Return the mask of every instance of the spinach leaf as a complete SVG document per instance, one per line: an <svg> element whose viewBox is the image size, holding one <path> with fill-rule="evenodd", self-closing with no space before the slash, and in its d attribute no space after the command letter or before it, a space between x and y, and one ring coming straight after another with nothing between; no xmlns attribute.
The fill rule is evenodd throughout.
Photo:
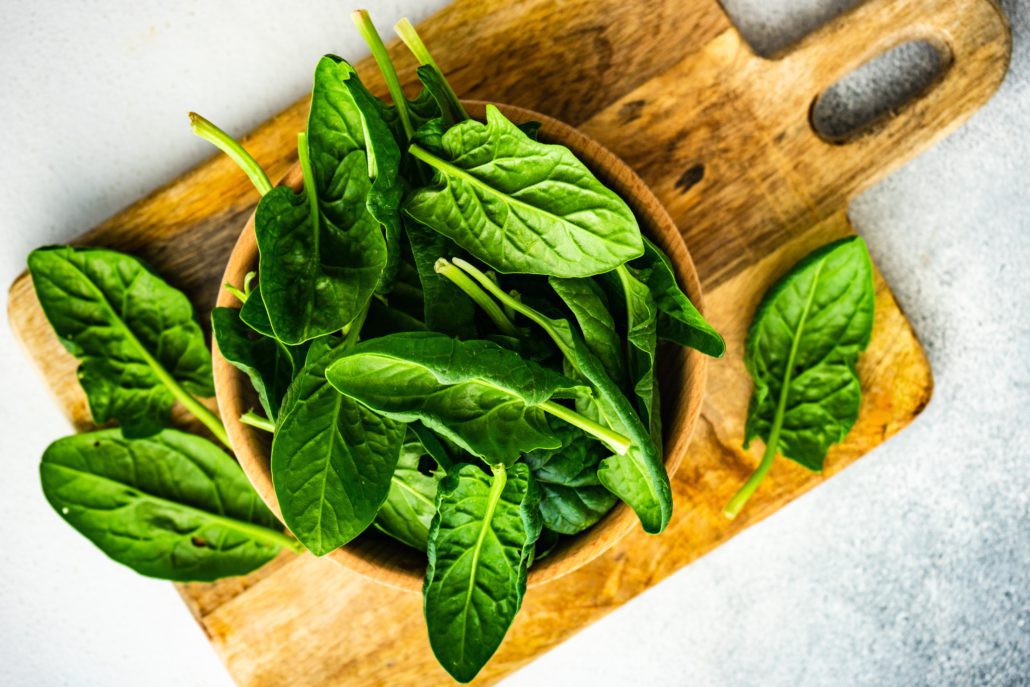
<svg viewBox="0 0 1030 687"><path fill-rule="evenodd" d="M436 171L432 185L415 191L405 202L405 211L416 220L441 233L500 272L520 272L565 277L582 277L605 272L644 253L636 218L622 199L600 183L566 147L541 143L527 136L491 105L486 106L486 125L469 119L448 129L440 140L441 149L434 152L414 143L408 151Z"/></svg>
<svg viewBox="0 0 1030 687"><path fill-rule="evenodd" d="M548 422L548 413L573 424L582 419L576 413L552 401L552 397L568 397L578 391L577 383L523 358L489 341L460 341L435 332L405 332L367 341L345 353L327 369L326 375L330 383L343 394L367 406L376 412L401 422L421 421L428 427L490 463L512 464L524 452L539 448L557 448L560 444Z"/></svg>
<svg viewBox="0 0 1030 687"><path fill-rule="evenodd" d="M673 505L669 478L649 428L642 423L629 401L605 372L601 363L589 350L581 336L574 334L572 356L576 369L596 390L591 406L599 413L602 422L616 432L631 438L630 450L623 454L614 454L601 461L597 473L600 483L634 509L646 533L657 534L664 530L670 519Z"/></svg>
<svg viewBox="0 0 1030 687"><path fill-rule="evenodd" d="M657 444L660 440L660 431L656 431L658 427L659 416L654 407L659 390L655 380L655 361L657 342L657 306L646 284L640 281L628 266L623 265L616 270L625 298L627 323L626 338L629 345L627 353L627 367L640 414L651 429L652 438Z"/></svg>
<svg viewBox="0 0 1030 687"><path fill-rule="evenodd" d="M65 437L51 444L44 453L40 468L41 483L47 500L63 519L116 561L146 576L179 581L210 581L226 576L247 574L275 557L283 548L299 550L297 543L282 533L274 516L266 508L233 458L202 438L169 429L144 439L125 439L119 430L113 429Z"/></svg>
<svg viewBox="0 0 1030 687"><path fill-rule="evenodd" d="M435 433L420 422L415 422L408 425L408 429L415 435L425 450L426 453L432 457L440 468L445 472L449 471L456 462L451 453L440 439Z"/></svg>
<svg viewBox="0 0 1030 687"><path fill-rule="evenodd" d="M117 420L128 437L152 436L167 424L174 401L179 401L228 446L228 439L220 420L194 397L214 395L210 353L187 296L167 284L139 259L119 252L96 248L55 247L38 248L29 255L28 266L40 304L63 346L81 362L77 376L86 396L95 423Z"/></svg>
<svg viewBox="0 0 1030 687"><path fill-rule="evenodd" d="M429 95L434 102L444 126L448 128L457 123L468 119L468 115L450 87L442 73L435 67L428 65L422 65L417 68L416 73L424 88L423 92Z"/></svg>
<svg viewBox="0 0 1030 687"><path fill-rule="evenodd" d="M466 464L446 476L440 484L437 502L437 514L432 521L428 542L428 565L423 591L425 615L431 647L443 667L459 682L469 682L498 648L519 608L525 591L528 563L541 528L538 510L538 491L525 464L517 463L508 470L502 465L494 466L492 478L476 465Z"/></svg>
<svg viewBox="0 0 1030 687"><path fill-rule="evenodd" d="M377 528L401 542L418 550L425 551L431 522L436 512L435 504L438 485L444 474L443 470L438 469L427 475L420 471L419 464L426 451L418 439L410 435L401 450L400 457L391 479L390 489L386 500L379 510L374 524Z"/></svg>
<svg viewBox="0 0 1030 687"><path fill-rule="evenodd" d="M650 290L659 309L657 330L659 338L696 349L712 357L721 358L725 352L725 343L720 334L709 324L679 287L669 259L655 244L644 237L645 254L632 265Z"/></svg>
<svg viewBox="0 0 1030 687"><path fill-rule="evenodd" d="M268 419L275 422L282 400L294 374L293 359L285 346L277 340L257 335L240 319L240 310L226 307L215 307L212 312L211 317L213 334L219 350L223 357L248 376Z"/></svg>
<svg viewBox="0 0 1030 687"><path fill-rule="evenodd" d="M286 187L276 187L262 197L254 221L260 256L260 291L274 334L286 344L296 344L341 329L357 316L379 284L387 263L387 246L378 222L366 207L372 187L365 148L363 116L347 84L354 70L341 59L326 55L316 68L307 135L299 137L298 151L305 180L304 193L296 194Z"/></svg>
<svg viewBox="0 0 1030 687"><path fill-rule="evenodd" d="M400 452L405 430L403 425L374 413L364 406L338 393L326 380L325 369L346 351L347 341L335 336L319 339L311 344L305 365L291 385L284 400L271 451L271 469L273 482L284 521L297 538L314 554L323 555L350 541L372 523L381 504L387 499L391 480Z"/></svg>
<svg viewBox="0 0 1030 687"><path fill-rule="evenodd" d="M400 175L401 152L392 130L383 117L385 106L363 86L353 70L344 81L361 116L368 167L368 176L373 181L366 200L367 211L380 223L384 232L387 249L387 259L376 290L382 293L389 291L396 276L400 260L402 228L399 209L404 189Z"/></svg>
<svg viewBox="0 0 1030 687"><path fill-rule="evenodd" d="M257 288L247 295L247 299L243 302L240 312L240 317L241 321L253 330L263 336L273 338L275 337L261 293L260 288Z"/></svg>
<svg viewBox="0 0 1030 687"><path fill-rule="evenodd" d="M368 338L374 338L398 332L409 331L426 331L427 327L425 323L413 317L405 311L384 303L376 298L370 302L369 315L363 328L362 333Z"/></svg>
<svg viewBox="0 0 1030 687"><path fill-rule="evenodd" d="M578 533L593 525L610 510L619 499L602 485L597 476L598 465L609 453L602 445L580 433L566 447L550 455L544 455L540 452L530 452L525 458L541 491L540 509L544 526L557 533L570 535Z"/></svg>
<svg viewBox="0 0 1030 687"><path fill-rule="evenodd" d="M454 254L457 250L453 243L445 237L410 219L405 222L406 234L410 243L414 263L421 282L424 299L424 318L429 329L458 337L469 338L475 334L473 302L462 291L435 271L435 263L439 258Z"/></svg>
<svg viewBox="0 0 1030 687"><path fill-rule="evenodd" d="M672 508L671 489L661 456L648 428L643 424L630 403L607 374L601 361L592 353L582 337L566 320L549 318L506 293L478 269L463 260L455 259L454 264L472 277L476 282L504 305L529 318L543 329L561 351L572 376L586 380L593 389L593 395L579 394L576 405L581 414L597 421L617 434L628 438L627 449L602 461L598 470L598 477L602 484L633 508L646 532L656 534L664 530L671 516ZM586 430L586 425L576 425L598 437L597 433Z"/></svg>
<svg viewBox="0 0 1030 687"><path fill-rule="evenodd" d="M626 376L622 356L622 344L614 321L608 309L604 295L593 280L587 278L565 279L551 277L548 281L553 289L573 314L581 330L588 348L601 361L610 377L621 386Z"/></svg>
<svg viewBox="0 0 1030 687"><path fill-rule="evenodd" d="M797 264L767 292L756 312L745 345L745 364L755 383L745 433L745 449L752 438L761 437L767 445L759 467L723 511L729 517L735 516L758 487L778 452L812 471L820 471L828 448L843 439L857 420L861 399L861 385L855 369L857 356L868 345L872 332L875 296L871 262L863 239L853 236L821 247Z"/></svg>

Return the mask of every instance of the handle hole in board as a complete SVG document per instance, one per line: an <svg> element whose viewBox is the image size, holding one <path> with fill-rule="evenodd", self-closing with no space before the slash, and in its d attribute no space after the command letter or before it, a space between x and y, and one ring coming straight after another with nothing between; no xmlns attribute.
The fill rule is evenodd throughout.
<svg viewBox="0 0 1030 687"><path fill-rule="evenodd" d="M783 54L791 47L816 30L859 5L864 0L719 0L724 11L741 36L758 56L768 59L775 59Z"/></svg>
<svg viewBox="0 0 1030 687"><path fill-rule="evenodd" d="M827 143L844 144L862 136L896 115L930 91L942 77L951 63L951 51L942 41L919 39L901 43L864 63L827 88L815 98L810 109L810 124L817 135Z"/></svg>

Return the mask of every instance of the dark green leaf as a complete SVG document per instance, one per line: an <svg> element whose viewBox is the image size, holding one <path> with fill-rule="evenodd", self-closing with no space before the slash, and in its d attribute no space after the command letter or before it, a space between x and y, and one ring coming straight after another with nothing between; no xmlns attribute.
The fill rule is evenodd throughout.
<svg viewBox="0 0 1030 687"><path fill-rule="evenodd" d="M440 468L445 472L450 470L455 462L454 458L440 439L428 428L420 422L415 422L408 425L409 430L416 436L424 448L426 453L432 457Z"/></svg>
<svg viewBox="0 0 1030 687"><path fill-rule="evenodd" d="M400 204L404 189L400 174L401 150L392 130L384 118L384 105L365 88L354 71L344 80L354 103L361 114L366 152L372 184L369 190L366 203L368 211L383 227L387 248L387 262L376 291L388 292L392 286L399 265L401 246L401 233Z"/></svg>
<svg viewBox="0 0 1030 687"><path fill-rule="evenodd" d="M294 374L293 360L286 346L277 340L257 335L240 319L240 310L217 306L211 313L213 335L223 357L248 376L268 419L275 423L284 396Z"/></svg>
<svg viewBox="0 0 1030 687"><path fill-rule="evenodd" d="M657 343L657 307L649 289L628 266L621 266L617 271L625 299L627 322L627 368L639 412L650 429L652 438L657 444L661 438L658 429L659 418L654 408L659 390L655 380L655 362Z"/></svg>
<svg viewBox="0 0 1030 687"><path fill-rule="evenodd" d="M544 457L535 452L526 455L526 460L541 491L540 509L544 526L557 533L570 535L578 533L593 525L610 510L619 499L602 485L597 476L597 468L601 461L611 454L603 445L580 433L568 445L552 455Z"/></svg>
<svg viewBox="0 0 1030 687"><path fill-rule="evenodd" d="M301 162L310 154L310 173L305 191L297 195L286 187L277 187L264 196L256 209L255 228L260 255L260 291L275 337L288 344L296 344L341 329L359 314L379 283L387 260L387 246L378 222L368 210L367 203L372 186L364 140L362 116L346 83L354 70L339 58L323 57L316 69L308 124L307 151L301 151Z"/></svg>
<svg viewBox="0 0 1030 687"><path fill-rule="evenodd" d="M576 369L595 389L593 404L602 422L615 431L630 438L633 443L625 455L611 455L600 463L597 475L601 483L635 511L646 533L657 534L664 530L672 514L672 499L670 483L659 450L653 441L648 427L643 424L630 403L605 372L601 363L589 350L582 338L575 334L573 354Z"/></svg>
<svg viewBox="0 0 1030 687"><path fill-rule="evenodd" d="M431 65L421 65L416 70L419 80L423 83L424 90L435 102L437 110L442 118L444 124L449 127L456 123L466 119L465 111L458 100L454 97L453 92L447 85L444 75ZM419 127L413 123L416 129Z"/></svg>
<svg viewBox="0 0 1030 687"><path fill-rule="evenodd" d="M519 463L507 470L502 466L495 467L492 479L476 465L466 464L446 476L440 486L437 503L437 514L430 529L428 545L428 565L423 592L425 613L431 647L443 667L459 682L469 682L495 652L520 607L525 590L529 559L541 528L537 505L538 493L526 465Z"/></svg>
<svg viewBox="0 0 1030 687"><path fill-rule="evenodd" d="M602 185L566 147L540 143L528 137L491 105L487 106L487 125L469 119L450 128L443 134L439 153L413 146L410 152L436 171L432 185L414 192L404 207L413 218L450 238L467 251L500 272L521 272L566 277L582 277L605 272L642 254L643 247L635 216L620 197Z"/></svg>
<svg viewBox="0 0 1030 687"><path fill-rule="evenodd" d="M625 379L622 351L622 344L614 321L608 309L603 293L593 280L586 278L568 279L550 278L549 283L573 314L579 325L588 348L602 363L611 378L621 386Z"/></svg>
<svg viewBox="0 0 1030 687"><path fill-rule="evenodd" d="M871 263L863 240L856 236L827 245L804 259L770 289L757 310L746 342L745 363L755 382L745 435L747 440L758 436L775 444L781 454L812 470L821 470L827 449L843 439L856 421L861 399L861 389L855 366L858 353L867 347L873 326L874 294Z"/></svg>
<svg viewBox="0 0 1030 687"><path fill-rule="evenodd" d="M301 542L316 555L324 555L353 539L372 523L381 504L386 500L404 436L404 426L374 413L364 406L338 393L325 379L326 368L343 353L344 341L337 337L328 337L312 342L305 365L290 387L282 406L281 417L272 443L271 462L272 479L284 521Z"/></svg>
<svg viewBox="0 0 1030 687"><path fill-rule="evenodd" d="M50 445L44 454L40 468L43 491L50 504L71 525L113 559L144 575L178 581L211 581L222 577L246 574L274 558L284 546L292 549L295 544L280 531L277 521L260 500L233 459L211 443L199 437L168 429L146 439L125 439L119 430L105 430L63 438Z"/></svg>
<svg viewBox="0 0 1030 687"><path fill-rule="evenodd" d="M669 259L655 244L645 238L645 255L633 263L641 278L648 286L659 309L658 324L658 334L659 338L699 350L707 355L719 358L726 352L723 338L704 318L686 295L679 287Z"/></svg>
<svg viewBox="0 0 1030 687"><path fill-rule="evenodd" d="M188 298L167 284L137 258L113 251L93 248L50 247L33 250L27 261L41 306L64 347L81 361L77 375L86 395L95 423L118 420L126 436L148 436L161 430L167 423L174 401L189 394L214 395L210 354Z"/></svg>
<svg viewBox="0 0 1030 687"><path fill-rule="evenodd" d="M427 476L419 470L419 464L426 451L418 439L410 436L402 448L398 462L391 479L391 486L386 500L379 509L375 522L377 528L407 545L422 551L426 551L429 528L436 511L435 503L438 485L444 474L443 470L436 470Z"/></svg>
<svg viewBox="0 0 1030 687"><path fill-rule="evenodd" d="M424 299L424 315L427 326L432 330L464 338L474 335L474 304L464 292L434 270L434 265L439 258L452 256L458 251L453 243L445 237L409 219L405 223L406 233L410 243L414 262L421 282Z"/></svg>
<svg viewBox="0 0 1030 687"><path fill-rule="evenodd" d="M401 422L422 421L425 425L490 463L512 463L524 452L539 448L553 448L560 445L541 406L555 395L569 395L578 388L575 383L559 374L522 359L514 353L488 341L461 341L433 332L410 332L395 334L365 342L346 353L326 371L328 379L339 391L380 413Z"/></svg>

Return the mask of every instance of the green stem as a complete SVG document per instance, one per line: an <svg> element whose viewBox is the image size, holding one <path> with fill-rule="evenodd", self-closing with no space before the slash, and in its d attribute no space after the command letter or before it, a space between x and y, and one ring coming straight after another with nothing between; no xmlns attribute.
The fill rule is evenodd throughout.
<svg viewBox="0 0 1030 687"><path fill-rule="evenodd" d="M312 234L315 238L315 244L312 251L317 255L318 249L319 223L319 211L316 184L311 163L306 133L299 133L297 146L299 161L301 166L305 192L308 200L312 225Z"/></svg>
<svg viewBox="0 0 1030 687"><path fill-rule="evenodd" d="M352 12L352 18L359 31L369 47L374 58L383 76L401 121L407 140L411 139L414 132L407 106L407 101L394 67L387 50L367 11L360 9Z"/></svg>
<svg viewBox="0 0 1030 687"><path fill-rule="evenodd" d="M761 483L774 462L780 427L777 425L774 429L759 465L746 482L729 501L723 509L723 515L730 520L736 517Z"/></svg>
<svg viewBox="0 0 1030 687"><path fill-rule="evenodd" d="M412 24L407 18L403 18L393 26L395 31L404 43L420 63L432 67L440 76L440 80L445 87L452 104L463 119L469 119L469 115L460 102L456 94L436 62L428 50Z"/></svg>
<svg viewBox="0 0 1030 687"><path fill-rule="evenodd" d="M241 423L273 434L275 430L275 424L271 421L258 415L252 410L250 410L239 417Z"/></svg>
<svg viewBox="0 0 1030 687"><path fill-rule="evenodd" d="M555 321L545 316L504 291L485 274L476 267L460 258L452 258L453 264L469 275L487 291L501 302L501 304L526 317L538 325L548 334L565 357L574 365L575 356L569 342L555 328Z"/></svg>
<svg viewBox="0 0 1030 687"><path fill-rule="evenodd" d="M543 410L593 436L602 442L619 455L625 455L632 443L630 439L607 428L564 406L548 400L538 406Z"/></svg>
<svg viewBox="0 0 1030 687"><path fill-rule="evenodd" d="M238 299L241 303L245 304L247 300L248 296L245 292L232 285L232 284L226 281L223 286L229 293Z"/></svg>
<svg viewBox="0 0 1030 687"><path fill-rule="evenodd" d="M191 111L189 115L192 130L197 135L220 149L245 172L259 193L263 196L272 189L272 185L264 171L247 151L234 139L221 129L205 118Z"/></svg>
<svg viewBox="0 0 1030 687"><path fill-rule="evenodd" d="M509 336L517 337L519 333L515 326L498 304L460 269L441 256L434 265L435 271L453 283L479 305L502 333Z"/></svg>
<svg viewBox="0 0 1030 687"><path fill-rule="evenodd" d="M355 318L346 326L344 334L345 338L343 345L344 350L351 348L358 342L360 336L360 332L363 326L368 313L371 301L368 301Z"/></svg>

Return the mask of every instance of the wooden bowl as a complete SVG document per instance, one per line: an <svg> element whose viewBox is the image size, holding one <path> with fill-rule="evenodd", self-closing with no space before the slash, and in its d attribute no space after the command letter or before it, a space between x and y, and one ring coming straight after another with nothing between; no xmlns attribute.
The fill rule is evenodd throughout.
<svg viewBox="0 0 1030 687"><path fill-rule="evenodd" d="M572 150L604 184L619 194L631 206L643 231L670 256L680 284L697 307L703 311L702 294L696 271L680 232L652 192L628 166L595 141L567 125L538 113L513 106L497 105L515 123L536 120L542 124L538 137L544 141L561 144ZM217 346L213 346L215 385L219 410L242 468L267 505L281 518L270 474L270 435L239 422L240 414L259 406L248 378L220 355ZM705 382L706 358L697 351L665 346L660 352L658 376L661 384L666 470L673 476L684 457L700 410ZM421 591L425 568L425 555L371 529L326 557L382 584L411 591ZM631 509L620 501L600 522L577 536L564 540L552 554L533 565L529 573L528 586L533 587L565 575L600 556L640 523ZM252 214L235 245L226 268L222 282L240 286L246 273L257 268L258 256ZM298 165L289 171L282 182L299 191L303 181ZM471 116L482 120L486 103L470 101L465 104ZM223 288L218 296L218 306L238 307L238 301Z"/></svg>

